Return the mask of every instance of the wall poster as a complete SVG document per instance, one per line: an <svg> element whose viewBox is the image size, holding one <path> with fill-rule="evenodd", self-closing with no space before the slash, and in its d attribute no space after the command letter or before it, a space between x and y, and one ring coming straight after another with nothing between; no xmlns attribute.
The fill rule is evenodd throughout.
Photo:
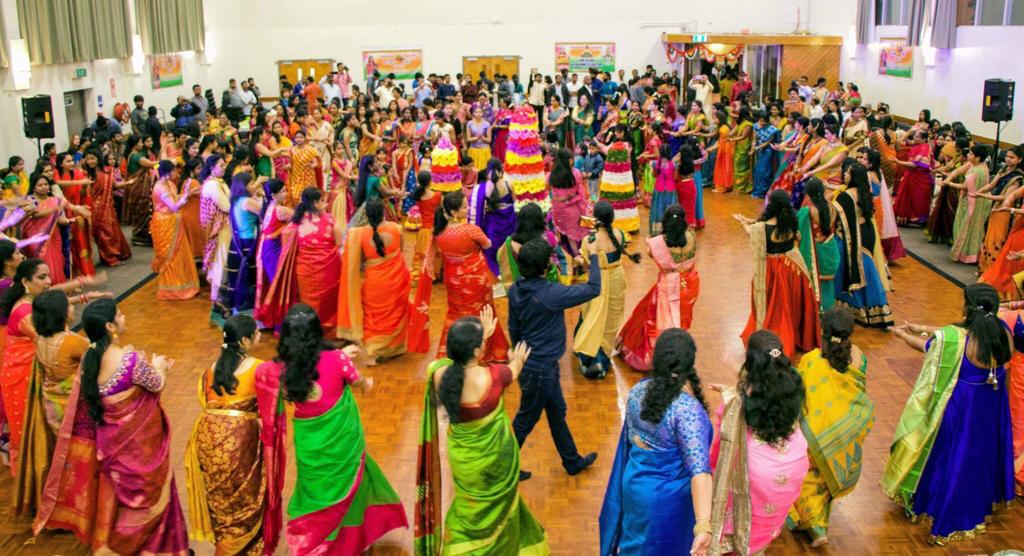
<svg viewBox="0 0 1024 556"><path fill-rule="evenodd" d="M162 54L150 56L150 65L152 88L157 89L183 85L182 64L182 58L181 54L176 53L174 54Z"/></svg>
<svg viewBox="0 0 1024 556"><path fill-rule="evenodd" d="M572 72L587 72L591 67L603 72L613 72L615 68L615 43L610 42L577 43L569 42L555 43L555 67L557 72L566 69Z"/></svg>
<svg viewBox="0 0 1024 556"><path fill-rule="evenodd" d="M907 78L912 78L914 60L914 47L908 46L905 38L882 38L879 58L879 75Z"/></svg>
<svg viewBox="0 0 1024 556"><path fill-rule="evenodd" d="M423 73L423 54L421 49L410 49L408 50L364 50L362 54L364 79L368 78L374 71L378 71L382 77L394 72L396 80L412 80L417 72Z"/></svg>

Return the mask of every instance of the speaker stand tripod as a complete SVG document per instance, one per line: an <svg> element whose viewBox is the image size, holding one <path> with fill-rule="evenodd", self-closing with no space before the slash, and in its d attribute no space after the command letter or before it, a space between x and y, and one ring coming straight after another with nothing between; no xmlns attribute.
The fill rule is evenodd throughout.
<svg viewBox="0 0 1024 556"><path fill-rule="evenodd" d="M993 174L997 171L998 161L998 152L1000 148L1000 137L1001 129L1003 126L1003 122L996 122L997 128L995 136L995 142L993 152L990 158L990 170Z"/></svg>

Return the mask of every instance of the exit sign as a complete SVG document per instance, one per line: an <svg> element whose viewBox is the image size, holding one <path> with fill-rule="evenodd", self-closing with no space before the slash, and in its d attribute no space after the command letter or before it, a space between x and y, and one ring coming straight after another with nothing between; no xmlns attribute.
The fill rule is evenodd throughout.
<svg viewBox="0 0 1024 556"><path fill-rule="evenodd" d="M706 43L708 39L707 34L692 34L692 43L696 44L701 43Z"/></svg>
<svg viewBox="0 0 1024 556"><path fill-rule="evenodd" d="M79 78L83 78L87 76L87 72L86 68L76 68L74 78L78 79Z"/></svg>

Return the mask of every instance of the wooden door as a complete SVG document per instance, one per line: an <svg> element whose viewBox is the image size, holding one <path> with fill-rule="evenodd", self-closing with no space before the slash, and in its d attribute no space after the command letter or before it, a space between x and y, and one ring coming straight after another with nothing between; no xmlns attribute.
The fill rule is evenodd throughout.
<svg viewBox="0 0 1024 556"><path fill-rule="evenodd" d="M474 81L478 79L480 71L484 71L490 74L489 68L488 66L490 59L489 57L476 56L464 56L463 61L462 73L465 75L471 75Z"/></svg>
<svg viewBox="0 0 1024 556"><path fill-rule="evenodd" d="M335 64L333 59L308 59L306 60L281 60L277 62L278 75L286 75L290 83L294 84L301 80L305 80L308 76L312 75L318 80L323 76L327 74L335 68ZM279 94L279 90L274 92Z"/></svg>
<svg viewBox="0 0 1024 556"><path fill-rule="evenodd" d="M493 79L494 73L500 73L508 75L518 74L520 56L468 56L463 58L463 68L462 72L473 77L474 81L478 79L481 71L485 72L489 78Z"/></svg>
<svg viewBox="0 0 1024 556"><path fill-rule="evenodd" d="M495 56L493 71L489 72L489 76L493 76L494 73L499 73L510 76L514 75L518 75L520 58L519 56Z"/></svg>

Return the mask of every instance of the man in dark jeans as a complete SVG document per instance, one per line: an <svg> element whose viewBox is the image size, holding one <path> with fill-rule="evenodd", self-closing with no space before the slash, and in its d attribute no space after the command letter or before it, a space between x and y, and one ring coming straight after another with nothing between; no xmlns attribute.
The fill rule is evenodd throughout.
<svg viewBox="0 0 1024 556"><path fill-rule="evenodd" d="M512 425L520 447L541 417L542 412L546 412L550 430L564 467L569 475L576 475L592 464L598 458L596 453L580 456L566 421L566 405L560 384L559 361L564 353L566 344L565 310L584 303L598 296L601 288L600 269L597 254L591 255L589 281L583 285L567 286L547 281L546 275L551 262L552 248L545 239L539 238L528 242L521 247L517 259L522 278L513 284L508 294L509 306L509 330L513 345L524 340L532 351L518 379L521 391L521 403ZM532 475L528 472L520 471L520 480L526 480Z"/></svg>

